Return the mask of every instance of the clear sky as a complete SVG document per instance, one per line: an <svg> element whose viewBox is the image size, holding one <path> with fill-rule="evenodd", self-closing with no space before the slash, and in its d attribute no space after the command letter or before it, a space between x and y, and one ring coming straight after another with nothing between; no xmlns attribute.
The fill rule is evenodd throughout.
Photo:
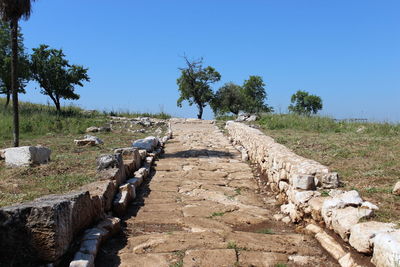
<svg viewBox="0 0 400 267"><path fill-rule="evenodd" d="M178 108L176 102L178 95L176 80L179 75L178 67L185 65L181 55L187 54L190 58L204 57L205 64L215 67L222 75L222 81L215 85L214 90L229 80L239 84L250 75L260 75L265 79L268 96L267 103L280 112L286 112L292 94L299 89L321 96L324 102L322 114L340 118L367 118L375 120L400 121L400 0L394 0L164 0L120 0L116 1L94 0L39 0L34 3L31 19L21 24L26 46L29 51L40 44L47 44L55 48L63 48L71 63L87 66L92 81L76 91L82 96L75 104L88 109L145 111L156 112L162 110L175 116L195 117L197 111L195 106ZM39 94L38 85L29 84L22 100L46 103L49 99ZM205 118L212 118L212 112L208 109L205 113Z"/></svg>

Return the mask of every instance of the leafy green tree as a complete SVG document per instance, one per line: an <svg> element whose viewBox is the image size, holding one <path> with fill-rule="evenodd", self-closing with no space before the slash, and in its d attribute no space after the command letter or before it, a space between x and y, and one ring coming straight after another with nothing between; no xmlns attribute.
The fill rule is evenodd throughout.
<svg viewBox="0 0 400 267"><path fill-rule="evenodd" d="M61 106L60 99L66 99L76 100L81 97L75 93L75 86L83 86L83 81L91 81L87 73L88 69L78 65L70 65L62 50L52 49L46 45L42 45L38 48L33 49L33 53L31 56L31 68L33 79L37 81L42 89L41 93L49 96L56 106L57 111L61 111Z"/></svg>
<svg viewBox="0 0 400 267"><path fill-rule="evenodd" d="M18 95L18 90L20 87L18 84L18 25L20 18L27 19L30 17L32 9L31 10L31 5L34 0L0 0L0 15L3 21L10 23L11 29L11 46L12 50L11 71L11 87L13 103L13 142L15 147L19 147L19 118Z"/></svg>
<svg viewBox="0 0 400 267"><path fill-rule="evenodd" d="M263 81L262 77L258 76L250 76L248 80L245 80L243 86L244 104L243 111L251 113L266 112L272 112L273 108L269 106L265 103L266 97L267 99L267 94L265 90L265 84Z"/></svg>
<svg viewBox="0 0 400 267"><path fill-rule="evenodd" d="M11 86L11 64L12 60L11 37L11 32L9 23L5 22L0 22L0 94L6 94L6 102L5 106L7 107L9 103L12 91ZM18 60L18 84L19 86L18 93L25 93L24 89L31 76L29 65L29 58L25 51L23 43L23 38L21 33L19 33L18 38L18 51L19 55Z"/></svg>
<svg viewBox="0 0 400 267"><path fill-rule="evenodd" d="M221 115L229 112L238 115L240 111L244 109L244 100L245 100L242 87L236 84L230 82L225 84L220 88L219 88L211 102L211 106L215 115Z"/></svg>
<svg viewBox="0 0 400 267"><path fill-rule="evenodd" d="M220 80L221 76L213 67L209 66L205 68L203 66L203 59L201 58L197 60L190 60L186 57L184 57L186 64L186 68L180 68L181 76L177 80L178 89L180 92L180 96L177 102L178 107L182 107L182 101L187 100L190 106L194 104L198 107L198 118L201 119L202 117L204 107L212 100L213 96L213 92L211 88L211 84L216 82Z"/></svg>
<svg viewBox="0 0 400 267"><path fill-rule="evenodd" d="M291 102L292 104L288 107L289 111L297 114L302 115L310 116L311 114L315 114L320 110L323 108L322 99L318 96L314 95L310 95L308 92L299 90L294 94L293 94L291 98Z"/></svg>

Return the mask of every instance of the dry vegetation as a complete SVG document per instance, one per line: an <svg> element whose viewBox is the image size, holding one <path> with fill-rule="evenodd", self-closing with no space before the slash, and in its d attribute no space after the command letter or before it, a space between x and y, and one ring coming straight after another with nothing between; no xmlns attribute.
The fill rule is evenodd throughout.
<svg viewBox="0 0 400 267"><path fill-rule="evenodd" d="M360 192L363 198L378 205L380 209L376 214L374 220L400 222L400 197L392 194L393 185L400 179L400 126L393 124L336 122L328 118L307 118L290 115L273 115L263 117L258 123L266 134L274 138L278 142L288 147L298 154L307 158L313 159L329 167L332 171L336 171L340 174L345 190L355 189Z"/></svg>
<svg viewBox="0 0 400 267"><path fill-rule="evenodd" d="M25 126L28 120L32 125L32 129L22 128L21 146L28 145L42 145L48 147L53 151L50 164L30 168L28 167L14 169L6 167L4 161L0 161L0 207L19 202L29 201L46 194L63 193L77 188L94 180L96 171L96 157L101 154L112 153L115 148L126 147L130 146L132 141L151 135L156 135L155 131L159 126L146 127L146 133L138 133L128 132L126 128L122 127L111 133L93 133L104 141L104 145L89 147L78 147L74 144L73 139L82 139L85 129L89 126L102 126L107 122L107 118L104 114L84 115L81 110L74 108L74 111L63 115L55 115L52 110L45 111L48 107L23 103L22 110L24 115L24 108L28 107L33 112L31 117L21 117ZM10 147L10 136L0 134L0 149ZM4 115L0 121L0 126L8 125L10 118ZM135 125L131 130L140 129L140 125ZM55 119L60 128L52 128L55 123ZM166 127L161 127L164 133ZM35 122L40 125L35 126Z"/></svg>

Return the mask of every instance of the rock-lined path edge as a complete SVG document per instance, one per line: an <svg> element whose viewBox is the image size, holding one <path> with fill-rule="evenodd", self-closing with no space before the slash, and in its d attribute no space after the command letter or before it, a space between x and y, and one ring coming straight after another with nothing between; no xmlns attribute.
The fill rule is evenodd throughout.
<svg viewBox="0 0 400 267"><path fill-rule="evenodd" d="M143 184L134 203L130 206L127 215L123 218L123 231L109 240L102 246L96 259L96 266L147 266L151 267L176 266L278 266L335 266L340 266L319 244L313 236L306 234L301 230L296 230L294 225L278 222L273 217L279 210L273 194L261 190L249 164L241 161L242 155L228 141L221 131L210 121L191 120L172 120L172 127L174 138L165 145L165 153L157 162L151 177Z"/></svg>

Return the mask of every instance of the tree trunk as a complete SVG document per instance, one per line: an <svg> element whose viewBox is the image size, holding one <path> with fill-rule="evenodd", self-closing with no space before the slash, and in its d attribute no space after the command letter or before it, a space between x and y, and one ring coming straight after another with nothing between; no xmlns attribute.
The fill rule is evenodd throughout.
<svg viewBox="0 0 400 267"><path fill-rule="evenodd" d="M18 57L18 19L14 18L11 23L11 41L12 51L11 74L11 88L12 92L13 112L13 143L14 147L19 147L19 118L18 95L18 77L17 73Z"/></svg>
<svg viewBox="0 0 400 267"><path fill-rule="evenodd" d="M55 104L57 112L60 113L61 111L61 106L59 101L56 101Z"/></svg>
<svg viewBox="0 0 400 267"><path fill-rule="evenodd" d="M199 112L197 116L198 116L198 119L202 119L203 110L203 106L200 104L198 104L198 106Z"/></svg>
<svg viewBox="0 0 400 267"><path fill-rule="evenodd" d="M11 96L11 94L9 90L6 94L6 99L5 108L7 108L9 104Z"/></svg>

